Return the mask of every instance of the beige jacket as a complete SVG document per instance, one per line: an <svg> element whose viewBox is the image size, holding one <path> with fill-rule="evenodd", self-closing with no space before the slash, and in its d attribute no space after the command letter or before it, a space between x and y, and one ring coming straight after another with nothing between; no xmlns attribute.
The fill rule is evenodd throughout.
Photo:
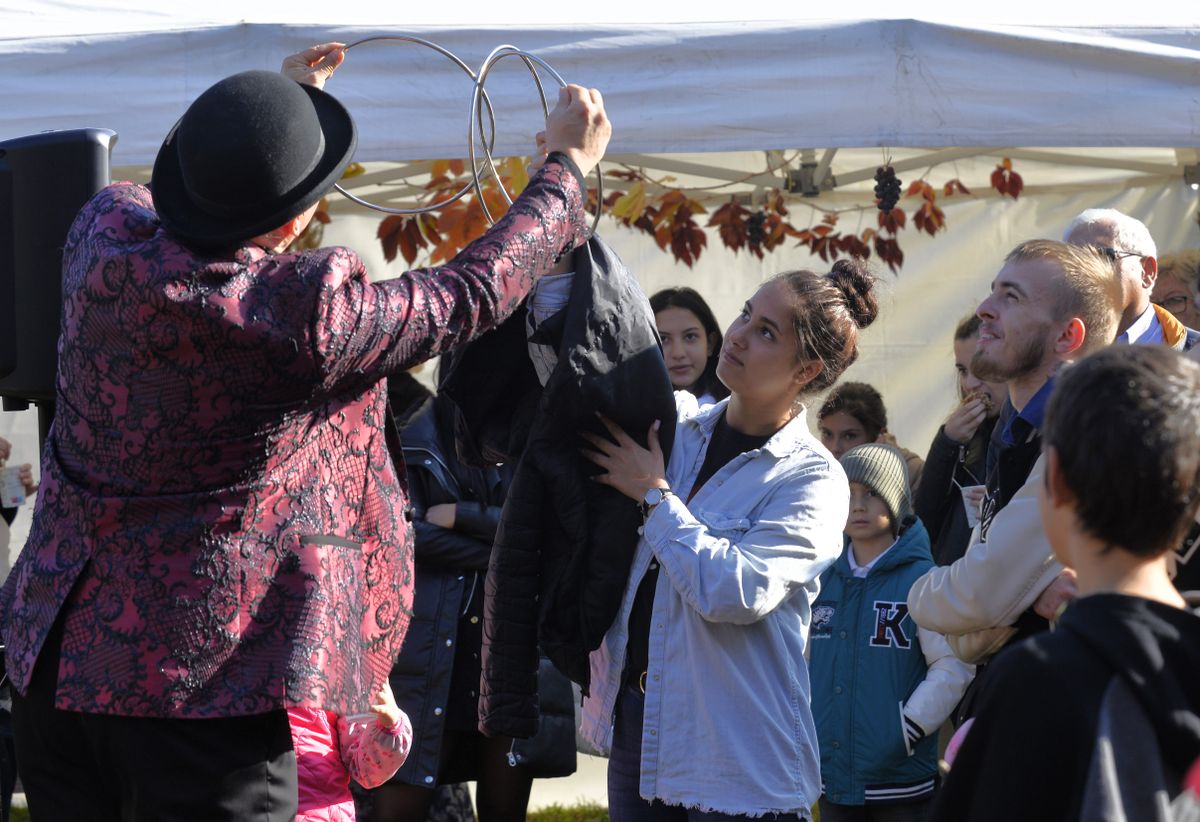
<svg viewBox="0 0 1200 822"><path fill-rule="evenodd" d="M978 663L998 651L1016 631L1011 627L1064 568L1054 557L1042 527L1036 493L1043 481L1044 457L1039 457L1025 482L1005 507L995 514L985 541L979 541L979 530L977 525L965 555L951 565L934 568L914 583L908 597L909 613L921 628L944 634L956 655L965 662Z"/></svg>

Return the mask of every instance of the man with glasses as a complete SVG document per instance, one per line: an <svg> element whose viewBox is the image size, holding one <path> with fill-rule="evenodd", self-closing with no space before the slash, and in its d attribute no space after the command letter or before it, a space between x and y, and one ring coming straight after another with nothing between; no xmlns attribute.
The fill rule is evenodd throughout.
<svg viewBox="0 0 1200 822"><path fill-rule="evenodd" d="M1189 350L1200 337L1200 333L1185 326L1163 307L1150 302L1159 271L1156 246L1147 228L1142 222L1115 209L1086 209L1073 219L1064 234L1064 241L1074 245L1093 245L1112 261L1122 286L1123 298L1122 316L1118 329L1117 343L1165 344L1177 350Z"/></svg>

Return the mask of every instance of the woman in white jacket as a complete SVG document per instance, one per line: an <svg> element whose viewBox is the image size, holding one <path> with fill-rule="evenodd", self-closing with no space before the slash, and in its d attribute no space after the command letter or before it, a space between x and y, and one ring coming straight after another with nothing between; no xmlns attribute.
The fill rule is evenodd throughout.
<svg viewBox="0 0 1200 822"><path fill-rule="evenodd" d="M591 660L591 696L584 702L582 732L600 750L610 750L609 809L612 820L806 819L820 792L819 760L803 654L820 573L839 555L849 493L843 470L808 430L802 398L828 389L857 356L858 332L876 317L874 281L861 265L840 260L827 277L804 271L780 275L759 288L727 331L716 374L731 391L731 397L700 412L692 396L681 392L674 449L666 466L652 430L647 450L610 423L611 440L589 436L588 456L602 469L597 477L643 506L645 523L619 614Z"/></svg>

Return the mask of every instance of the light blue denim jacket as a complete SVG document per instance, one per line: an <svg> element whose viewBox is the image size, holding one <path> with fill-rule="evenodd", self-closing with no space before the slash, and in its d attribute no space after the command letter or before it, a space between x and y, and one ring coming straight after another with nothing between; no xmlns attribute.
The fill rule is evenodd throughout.
<svg viewBox="0 0 1200 822"><path fill-rule="evenodd" d="M743 453L718 470L686 505L678 495L669 497L647 518L619 613L600 647L591 654L591 697L584 700L581 733L601 751L610 749L613 715L625 661L629 615L638 585L654 556L661 566L654 598L642 744L640 795L675 805L734 814L798 813L805 819L819 795L821 782L816 732L810 708L810 683L803 655L820 574L840 555L849 502L848 484L840 465L810 433L803 410L760 449ZM675 443L666 472L670 486L686 497L699 471L715 425L728 400L699 411L692 396L678 391L679 418Z"/></svg>

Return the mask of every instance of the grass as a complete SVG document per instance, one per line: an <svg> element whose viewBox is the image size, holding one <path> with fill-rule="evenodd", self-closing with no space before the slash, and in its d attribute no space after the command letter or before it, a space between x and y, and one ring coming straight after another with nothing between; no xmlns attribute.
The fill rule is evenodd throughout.
<svg viewBox="0 0 1200 822"><path fill-rule="evenodd" d="M529 812L527 816L528 822L608 822L609 818L607 807L592 802L568 806L564 806L556 804L546 806Z"/></svg>

